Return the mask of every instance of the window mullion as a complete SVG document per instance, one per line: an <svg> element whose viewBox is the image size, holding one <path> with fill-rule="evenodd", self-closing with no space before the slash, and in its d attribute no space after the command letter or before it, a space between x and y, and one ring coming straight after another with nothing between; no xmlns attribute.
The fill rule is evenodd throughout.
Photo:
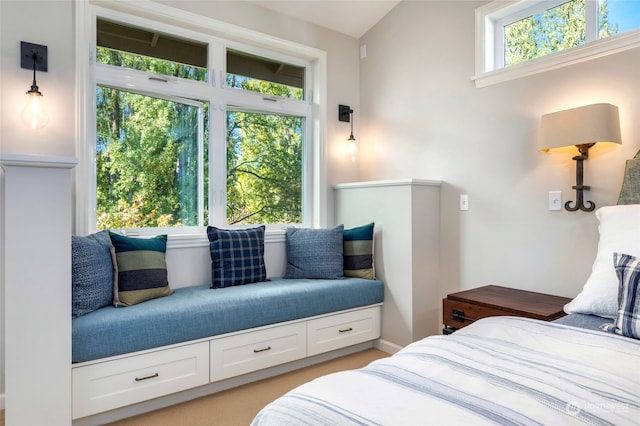
<svg viewBox="0 0 640 426"><path fill-rule="evenodd" d="M226 166L226 135L227 131L226 116L226 109L223 104L210 105L210 119L209 132L210 136L209 147L209 207L210 211L209 218L209 225L222 226L226 225Z"/></svg>
<svg viewBox="0 0 640 426"><path fill-rule="evenodd" d="M599 31L599 0L585 0L585 42L587 43L595 41L599 39L598 35Z"/></svg>

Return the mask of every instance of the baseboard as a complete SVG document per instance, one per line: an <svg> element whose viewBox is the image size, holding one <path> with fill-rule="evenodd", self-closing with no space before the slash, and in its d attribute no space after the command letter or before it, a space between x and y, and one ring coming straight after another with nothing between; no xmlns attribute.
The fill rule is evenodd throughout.
<svg viewBox="0 0 640 426"><path fill-rule="evenodd" d="M5 408L5 394L3 393L1 394L0 395L0 410L4 410Z"/></svg>
<svg viewBox="0 0 640 426"><path fill-rule="evenodd" d="M374 348L384 352L386 353L393 354L399 351L403 347L388 341L382 339L378 339L378 340L374 342Z"/></svg>
<svg viewBox="0 0 640 426"><path fill-rule="evenodd" d="M98 414L74 420L72 426L85 426L109 423L184 402L204 396L275 376L340 357L376 347L374 342L363 343L310 357L247 374L176 393L140 403Z"/></svg>

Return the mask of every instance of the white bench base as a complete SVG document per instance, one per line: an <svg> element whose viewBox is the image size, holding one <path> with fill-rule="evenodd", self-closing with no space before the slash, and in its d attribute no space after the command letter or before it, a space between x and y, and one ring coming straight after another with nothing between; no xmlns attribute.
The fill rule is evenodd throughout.
<svg viewBox="0 0 640 426"><path fill-rule="evenodd" d="M256 328L181 344L77 364L72 367L73 387L73 425L104 423L132 416L286 372L372 347L372 341L380 337L380 316L381 304Z"/></svg>

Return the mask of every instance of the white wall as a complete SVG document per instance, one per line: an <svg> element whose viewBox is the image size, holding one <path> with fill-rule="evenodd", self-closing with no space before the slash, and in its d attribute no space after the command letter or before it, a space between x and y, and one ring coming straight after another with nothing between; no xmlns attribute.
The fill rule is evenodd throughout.
<svg viewBox="0 0 640 426"><path fill-rule="evenodd" d="M640 81L637 74L640 64L640 52L635 50L477 90L470 78L474 72L474 10L485 2L455 1L403 1L360 40L366 45L368 55L361 63L362 146L361 171L363 180L394 179L407 177L442 180L441 219L441 297L450 292L490 284L502 285L572 297L579 292L590 271L597 245L597 221L592 212L547 211L547 192L561 189L564 201L575 200L575 163L568 152L543 154L537 151L535 136L541 114L596 102L607 102L619 106L623 145L594 146L585 165L585 184L592 186L589 196L598 206L616 204L626 159L633 157L640 146L638 139ZM470 194L469 211L458 211L458 196L462 193Z"/></svg>
<svg viewBox="0 0 640 426"><path fill-rule="evenodd" d="M1 29L0 46L1 50L0 63L0 150L5 154L48 155L66 157L75 155L75 69L73 0L54 0L44 1L24 0L20 1L4 0L0 2ZM37 72L36 79L46 105L49 116L49 121L46 127L36 132L24 127L20 119L20 114L27 101L26 92L32 84L33 71L20 68L20 41L44 45L48 46L48 72Z"/></svg>
<svg viewBox="0 0 640 426"><path fill-rule="evenodd" d="M74 0L0 0L0 152L4 154L25 154L43 156L73 157L77 155L75 98L76 100L76 77ZM326 103L327 107L326 150L328 183L327 192L331 198L331 184L357 180L357 170L345 152L345 141L349 133L348 123L338 123L337 116L338 104L348 104L354 108L356 119L354 129L357 135L359 127L359 49L357 40L313 25L305 24L245 2L221 1L210 2L194 1L172 1L163 3L202 15L324 50L328 56L327 84L329 88ZM27 97L25 93L31 84L32 72L20 68L20 40L48 46L48 73L37 73L37 81L47 103L50 117L48 126L35 133L23 127L19 116ZM0 353L0 409L3 405L4 385L4 349ZM190 250L178 250L168 261L178 260ZM206 270L189 275L187 281L206 275ZM332 222L333 205L330 197L328 222ZM0 350L4 341L4 328L0 327ZM270 259L270 265L279 265L278 259ZM5 231L0 224L0 237ZM41 220L48 220L44 211ZM272 266L270 272L280 267ZM273 243L280 248L282 243Z"/></svg>

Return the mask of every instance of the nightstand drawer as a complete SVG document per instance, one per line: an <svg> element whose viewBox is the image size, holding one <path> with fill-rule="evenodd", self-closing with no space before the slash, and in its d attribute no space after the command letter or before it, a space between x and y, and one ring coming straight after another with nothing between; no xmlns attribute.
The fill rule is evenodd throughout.
<svg viewBox="0 0 640 426"><path fill-rule="evenodd" d="M482 306L464 302L454 301L443 299L443 323L454 328L461 328L475 321L486 317L510 315L515 316L523 316L508 311Z"/></svg>

